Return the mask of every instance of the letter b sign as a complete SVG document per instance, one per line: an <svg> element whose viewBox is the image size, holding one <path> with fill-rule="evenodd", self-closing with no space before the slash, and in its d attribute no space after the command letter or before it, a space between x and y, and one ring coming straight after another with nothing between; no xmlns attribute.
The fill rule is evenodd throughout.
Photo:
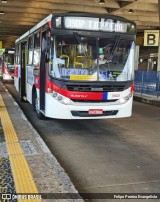
<svg viewBox="0 0 160 202"><path fill-rule="evenodd" d="M147 37L147 44L153 46L151 45L155 45L156 41L155 38L157 37L153 34L148 34Z"/></svg>
<svg viewBox="0 0 160 202"><path fill-rule="evenodd" d="M145 30L144 35L144 46L159 46L159 30Z"/></svg>

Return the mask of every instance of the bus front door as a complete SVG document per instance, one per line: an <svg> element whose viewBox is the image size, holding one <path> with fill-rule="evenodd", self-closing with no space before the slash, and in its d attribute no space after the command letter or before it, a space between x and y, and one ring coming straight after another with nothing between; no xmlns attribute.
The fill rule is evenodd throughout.
<svg viewBox="0 0 160 202"><path fill-rule="evenodd" d="M25 43L21 43L21 50L20 63L21 69L20 73L19 86L20 99L21 101L25 101L26 99L26 66L27 58L26 54L27 46L27 42L23 42Z"/></svg>
<svg viewBox="0 0 160 202"><path fill-rule="evenodd" d="M41 55L40 68L40 109L43 113L45 110L45 94L46 78L46 70L45 65L46 67L45 58L45 52L42 51Z"/></svg>

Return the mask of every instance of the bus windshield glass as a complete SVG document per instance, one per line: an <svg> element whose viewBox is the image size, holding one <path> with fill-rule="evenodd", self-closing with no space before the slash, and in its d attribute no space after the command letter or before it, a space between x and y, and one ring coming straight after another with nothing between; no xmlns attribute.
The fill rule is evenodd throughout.
<svg viewBox="0 0 160 202"><path fill-rule="evenodd" d="M65 80L86 81L127 81L133 79L134 55L134 50L135 46L133 40L125 38L126 39L122 38L118 35L114 35L107 38L97 38L91 37L81 36L76 33L71 34L73 35L57 35L52 38L52 45L50 61L49 72L50 76L56 78Z"/></svg>
<svg viewBox="0 0 160 202"><path fill-rule="evenodd" d="M5 56L5 61L7 70L11 72L14 72L14 54L9 54Z"/></svg>

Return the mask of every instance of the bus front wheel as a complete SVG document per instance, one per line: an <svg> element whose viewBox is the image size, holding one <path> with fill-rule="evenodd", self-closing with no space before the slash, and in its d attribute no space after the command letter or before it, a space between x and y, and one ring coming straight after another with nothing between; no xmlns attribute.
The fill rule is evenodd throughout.
<svg viewBox="0 0 160 202"><path fill-rule="evenodd" d="M38 99L36 90L34 90L33 95L33 99L32 103L34 111L35 111L38 118L39 119L41 120L44 119L45 116L43 115L39 109L38 103Z"/></svg>

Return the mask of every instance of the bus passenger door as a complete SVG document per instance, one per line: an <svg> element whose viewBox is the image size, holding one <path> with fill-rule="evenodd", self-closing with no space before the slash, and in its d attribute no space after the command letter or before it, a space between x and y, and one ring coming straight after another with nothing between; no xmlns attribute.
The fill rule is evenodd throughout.
<svg viewBox="0 0 160 202"><path fill-rule="evenodd" d="M27 42L23 42L22 44L21 42L21 48L20 63L21 69L20 73L19 86L19 90L21 102L22 101L26 100L26 65L27 59L26 55L27 47Z"/></svg>
<svg viewBox="0 0 160 202"><path fill-rule="evenodd" d="M45 95L46 79L46 62L47 46L47 38L46 31L42 33L42 45L41 52L40 67L40 110L43 112L45 112Z"/></svg>

